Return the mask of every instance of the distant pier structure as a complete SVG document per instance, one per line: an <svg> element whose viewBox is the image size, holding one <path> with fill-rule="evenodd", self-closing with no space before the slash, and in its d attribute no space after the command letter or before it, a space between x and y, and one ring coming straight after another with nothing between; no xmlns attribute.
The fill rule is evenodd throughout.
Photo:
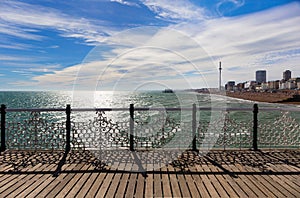
<svg viewBox="0 0 300 198"><path fill-rule="evenodd" d="M222 73L221 60L219 63L219 90L220 92L222 87L221 86L221 71Z"/></svg>

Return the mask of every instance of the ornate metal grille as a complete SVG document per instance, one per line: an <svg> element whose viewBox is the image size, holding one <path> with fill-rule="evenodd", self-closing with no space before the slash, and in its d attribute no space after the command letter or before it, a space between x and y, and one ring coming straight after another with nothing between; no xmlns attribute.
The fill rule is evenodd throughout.
<svg viewBox="0 0 300 198"><path fill-rule="evenodd" d="M72 122L72 148L96 149L106 148L125 147L129 147L129 128L128 123L115 123L110 119L107 118L104 111L96 111L96 117L92 120L85 122Z"/></svg>
<svg viewBox="0 0 300 198"><path fill-rule="evenodd" d="M226 148L250 148L252 143L252 127L250 122L241 122L233 118L231 118L229 112L225 112L225 119L216 119L211 122L205 121L200 122L198 126L197 141L198 145L201 145L205 147ZM216 127L221 126L223 127Z"/></svg>
<svg viewBox="0 0 300 198"><path fill-rule="evenodd" d="M191 148L193 137L193 131L196 131L196 148L204 147L227 148L251 148L254 140L253 133L253 125L251 117L251 109L247 111L246 119L239 119L239 116L226 112L225 118L215 119L209 122L206 120L197 121L196 130L193 124L195 120L191 115L192 108L186 108L183 110L179 108L170 108L166 111L158 108L153 109L139 108L134 113L133 132L133 143L130 139L131 131L128 112L128 109L112 109L96 110L96 116L89 119L79 121L72 117L69 123L71 122L71 148L74 149L128 148L134 144L134 149L173 148ZM32 109L28 110L8 109L5 125L5 139L7 149L33 149L38 150L61 149L66 149L67 139L66 112L62 109L42 109L44 110ZM258 140L259 148L275 147L294 148L300 148L300 126L299 121L292 116L290 112L283 111L278 117L267 115L271 118L268 121L259 119L258 134ZM126 117L119 121L113 117L109 117L109 114L105 112L114 110L121 112ZM81 112L95 112L95 109L74 109L82 116ZM182 120L177 116L184 111L185 119ZM226 110L230 112L235 111L246 111L242 109ZM266 109L269 111L275 111L279 113L278 109ZM48 111L55 112L52 116ZM202 110L199 111L209 111L212 109ZM1 149L5 147L1 143ZM55 111L60 111L57 115ZM259 112L265 111L265 108Z"/></svg>
<svg viewBox="0 0 300 198"><path fill-rule="evenodd" d="M300 147L300 124L295 118L291 117L289 112L281 112L281 116L277 117L276 119L265 122L260 122L259 127L259 135L258 137L259 147L263 148L290 147Z"/></svg>
<svg viewBox="0 0 300 198"><path fill-rule="evenodd" d="M42 117L40 112L36 112L32 111L34 112L20 114L20 113L14 115L6 124L6 143L8 149L37 149L41 150L56 149L64 149L65 143L65 133L66 135L65 129L66 127L64 122L57 123L49 122Z"/></svg>

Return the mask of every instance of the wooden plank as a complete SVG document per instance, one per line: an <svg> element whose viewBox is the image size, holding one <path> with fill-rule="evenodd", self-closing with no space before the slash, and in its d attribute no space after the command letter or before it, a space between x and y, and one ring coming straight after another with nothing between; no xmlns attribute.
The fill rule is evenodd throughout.
<svg viewBox="0 0 300 198"><path fill-rule="evenodd" d="M260 179L255 178L253 175L258 173L255 173L252 175L246 175L242 177L246 179L244 179L246 184L250 188L252 192L256 194L256 196L260 197L269 196L274 196L273 192L271 191L267 188L265 186ZM245 172L247 171L244 166L239 165L241 164L236 164L236 165L232 167L234 168L238 171ZM253 172L253 168L251 171Z"/></svg>
<svg viewBox="0 0 300 198"><path fill-rule="evenodd" d="M162 188L162 184L161 175L159 173L155 173L154 176L154 186L153 184L154 190L154 197L162 197L163 195Z"/></svg>
<svg viewBox="0 0 300 198"><path fill-rule="evenodd" d="M82 188L75 197L84 197L84 196L88 197L92 197L89 192L90 192L91 187L95 184L94 183L96 180L99 174L100 173L94 172L96 173L90 173L90 175L86 180L86 181L82 187Z"/></svg>
<svg viewBox="0 0 300 198"><path fill-rule="evenodd" d="M15 190L14 186L17 187L23 184L24 182L24 180L28 174L16 174L9 177L9 180L6 180L4 185L1 186L0 190L1 196L2 194L4 198L7 194L11 193L14 188ZM36 165L38 166L31 167L29 166L23 170L22 171L24 172L29 171L33 171L38 168L41 164Z"/></svg>
<svg viewBox="0 0 300 198"><path fill-rule="evenodd" d="M92 173L83 173L81 178L79 180L73 187L71 191L69 191L68 195L67 193L67 197L72 197L72 198L76 196L82 191L86 192L85 193L86 195L86 193L89 189L90 186L87 186L87 189L84 189L85 184L88 182ZM93 169L92 166L89 166L87 170L91 171Z"/></svg>
<svg viewBox="0 0 300 198"><path fill-rule="evenodd" d="M243 189L237 184L242 182L238 176L238 178L234 178L232 177L228 174L224 174L223 176L224 178L228 183L232 189L236 194L236 197L247 197L246 193L243 190ZM230 166L228 165L229 166L224 166L224 168L228 169L226 170L230 170ZM228 194L230 195L231 193L230 191ZM227 188L226 188L227 193L228 191ZM232 197L234 197L233 195Z"/></svg>
<svg viewBox="0 0 300 198"><path fill-rule="evenodd" d="M200 177L203 182L204 185L211 197L219 197L219 194L218 193L212 184L210 180L206 174L201 174ZM199 165L195 165L198 171L203 172L201 173L205 173L205 171L202 167L202 164L201 166Z"/></svg>
<svg viewBox="0 0 300 198"><path fill-rule="evenodd" d="M40 177L28 186L26 188L22 193L15 197L17 197L22 198L28 195L33 191L40 185L42 185L40 184L48 178L53 176L51 175L53 174L41 174ZM54 169L55 169L56 165L55 164L51 164L47 166L44 170L46 171L50 171ZM26 186L25 184L24 186Z"/></svg>
<svg viewBox="0 0 300 198"><path fill-rule="evenodd" d="M153 185L154 179L154 175L153 173L149 173L146 179L145 184L145 197L154 197Z"/></svg>
<svg viewBox="0 0 300 198"><path fill-rule="evenodd" d="M75 187L77 183L78 182L79 182L84 173L76 173L75 172L74 177L71 178L70 181L65 184L63 189L61 189L59 193L55 196L60 197L65 197L71 192L76 194L78 191L79 190ZM82 167L77 170L88 170L88 169L90 166L91 165L83 164L82 163ZM70 197L74 197L74 194L73 196ZM63 185L62 182L61 185Z"/></svg>
<svg viewBox="0 0 300 198"><path fill-rule="evenodd" d="M185 180L189 189L190 195L190 197L198 197L200 194L197 188L193 178L191 174L187 173L184 175L185 179Z"/></svg>
<svg viewBox="0 0 300 198"><path fill-rule="evenodd" d="M145 193L144 194L145 190L145 178L142 174L138 174L137 182L136 187L135 193L135 197L144 197Z"/></svg>
<svg viewBox="0 0 300 198"><path fill-rule="evenodd" d="M172 192L172 196L175 197L181 197L180 187L179 186L177 176L175 172L175 171L174 167L170 165L169 167L168 165L168 169L171 173L169 175L171 187Z"/></svg>
<svg viewBox="0 0 300 198"><path fill-rule="evenodd" d="M260 180L263 185L271 191L274 195L279 196L286 196L290 197L291 195L288 191L277 182L272 179L272 178L267 175L256 175L252 176L254 177L259 180ZM247 166L245 169L248 170Z"/></svg>
<svg viewBox="0 0 300 198"><path fill-rule="evenodd" d="M200 176L200 175L193 174L192 177L194 179L196 187L197 187L199 194L202 197L210 197L209 193L206 188Z"/></svg>
<svg viewBox="0 0 300 198"><path fill-rule="evenodd" d="M105 197L110 186L114 175L114 173L107 173L107 174L102 183L102 184L99 189L96 195L96 197Z"/></svg>
<svg viewBox="0 0 300 198"><path fill-rule="evenodd" d="M50 177L46 180L37 188L32 192L31 192L30 196L35 197L33 196L46 197L60 182L61 180L62 182L67 175L66 173L62 173L57 177ZM66 164L68 165L63 165L67 168L71 168L71 169L75 167L77 165L75 164Z"/></svg>
<svg viewBox="0 0 300 198"><path fill-rule="evenodd" d="M37 183L43 175L44 174L32 174L31 177L26 177L24 181L22 179L19 185L19 187L15 186L14 185L15 190L9 194L11 195L9 196L16 197L18 196L23 197L33 190L33 186L34 188L36 183L37 185ZM48 171L52 169L55 165L53 164L48 165L48 164L46 165L41 165L40 168L43 167L40 171ZM52 174L46 174L45 175L49 176ZM22 182L24 183L21 183Z"/></svg>
<svg viewBox="0 0 300 198"><path fill-rule="evenodd" d="M171 189L169 176L167 172L168 171L167 166L165 166L161 168L161 171L166 172L161 174L162 183L162 187L163 197L172 197L172 194Z"/></svg>
<svg viewBox="0 0 300 198"><path fill-rule="evenodd" d="M269 175L273 180L277 182L283 187L284 187L285 190L288 191L288 194L285 194L289 197L300 197L300 192L299 192L292 187L291 186L289 182L284 178L283 177L282 175ZM300 191L300 188L297 189ZM300 177L299 180L300 182Z"/></svg>
<svg viewBox="0 0 300 198"><path fill-rule="evenodd" d="M121 174L121 179L119 181L118 187L116 192L115 195L117 197L124 197L125 193L126 195L126 189L128 184L129 176L130 178L130 173L125 173ZM128 157L127 155L128 159L120 162L119 165L118 170L123 171L128 171L128 166L131 166L131 163L128 163L129 159L129 155Z"/></svg>
<svg viewBox="0 0 300 198"><path fill-rule="evenodd" d="M136 173L130 173L129 180L128 178L129 182L127 184L126 192L125 197L126 197L130 198L134 196L134 192L136 184L137 175L139 174Z"/></svg>
<svg viewBox="0 0 300 198"><path fill-rule="evenodd" d="M123 197L125 195L126 191L127 184L129 179L129 175L131 174L128 173L123 173L122 175L121 173L121 178L119 182L119 187L118 185L117 191L115 195L117 196L115 197Z"/></svg>
<svg viewBox="0 0 300 198"><path fill-rule="evenodd" d="M220 182L217 178L216 175L208 174L208 177L210 181L216 190L219 195L219 196L224 197L229 197L227 193L223 187ZM203 165L202 167L204 171L209 172L211 172L210 168L214 166L212 165Z"/></svg>
<svg viewBox="0 0 300 198"><path fill-rule="evenodd" d="M224 177L224 175L215 175L216 179L218 180L220 184L224 189L229 197L238 197L238 196L234 190L233 190L232 186L230 186L227 180L232 181L232 177L229 176L230 177ZM210 170L214 172L223 172L218 168L217 168L214 166L209 166ZM224 174L228 176L228 175L229 174L225 173Z"/></svg>
<svg viewBox="0 0 300 198"><path fill-rule="evenodd" d="M271 192L262 185L261 185L260 181L257 180L250 175L239 175L239 179L240 177L243 182L242 185L240 185L245 192L251 197L253 196L257 197L262 196L260 197L270 196L274 196ZM233 169L231 170L238 172L245 172L245 170L241 165L237 164L236 164L232 166L229 166ZM239 182L238 184L240 184Z"/></svg>
<svg viewBox="0 0 300 198"><path fill-rule="evenodd" d="M59 181L55 187L55 188L50 191L45 197L54 197L60 193L61 191L70 190L69 188L66 188L67 184L71 181L72 181L72 179L76 178L77 173L68 173L64 178L64 179ZM83 168L84 166L84 164L76 164L74 168L71 170L79 170Z"/></svg>
<svg viewBox="0 0 300 198"><path fill-rule="evenodd" d="M114 173L116 174L111 173L109 174L113 174L112 180L110 186L107 191L106 196L107 197L115 197L115 195L117 192L118 187L119 185L120 179L122 175L121 173Z"/></svg>
<svg viewBox="0 0 300 198"><path fill-rule="evenodd" d="M97 193L105 178L108 173L106 172L103 172L99 173L95 179L95 180L92 185L89 191L88 192L88 196L86 197L95 197Z"/></svg>
<svg viewBox="0 0 300 198"><path fill-rule="evenodd" d="M191 197L190 190L185 179L184 174L177 174L178 181L180 188L182 197Z"/></svg>

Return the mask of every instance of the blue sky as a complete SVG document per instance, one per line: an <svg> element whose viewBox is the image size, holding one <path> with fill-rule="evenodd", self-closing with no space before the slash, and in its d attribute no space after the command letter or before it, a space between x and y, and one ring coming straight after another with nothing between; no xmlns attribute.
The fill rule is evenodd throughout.
<svg viewBox="0 0 300 198"><path fill-rule="evenodd" d="M218 62L222 60L223 70L223 84L230 80L241 82L254 79L255 70L266 69L268 80L281 79L283 70L290 69L294 77L300 76L300 41L299 37L300 27L300 2L288 0L266 0L262 1L246 0L165 0L75 0L65 1L43 0L25 0L19 1L1 0L0 8L0 90L71 90L75 89L102 90L129 90L167 88L182 89L218 86Z"/></svg>

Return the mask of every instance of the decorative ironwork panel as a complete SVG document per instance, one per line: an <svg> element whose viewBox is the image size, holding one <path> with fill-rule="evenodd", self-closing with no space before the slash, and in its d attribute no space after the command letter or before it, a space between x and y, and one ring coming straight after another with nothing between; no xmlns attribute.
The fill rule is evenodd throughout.
<svg viewBox="0 0 300 198"><path fill-rule="evenodd" d="M274 148L278 147L283 148L283 147L290 148L294 147L299 148L300 146L300 126L299 122L297 122L295 118L291 117L289 112L282 112L280 117L278 117L273 120L272 120L265 122L259 122L258 131L258 139L259 147L262 148L271 147L269 148Z"/></svg>
<svg viewBox="0 0 300 198"><path fill-rule="evenodd" d="M129 138L130 134L129 125L129 116L127 121L119 122L115 122L107 117L104 111L98 111L93 119L83 122L72 122L72 148L92 149L111 148L129 147ZM179 122L172 118L164 114L148 115L147 117L148 112L135 112L134 129L134 149L143 148L160 148L168 144L171 140L174 141L175 134L181 132L181 127ZM176 137L179 138L176 144L182 144L182 137ZM187 126L187 130L191 125L190 123ZM173 144L174 147L179 146ZM191 143L191 139L189 143Z"/></svg>
<svg viewBox="0 0 300 198"><path fill-rule="evenodd" d="M229 112L225 113L225 118L221 119L215 119L210 122L206 121L201 121L198 126L197 135L196 139L199 147L210 148L214 147L217 148L250 148L252 141L252 129L251 123L243 122L239 122L235 119L230 117Z"/></svg>
<svg viewBox="0 0 300 198"><path fill-rule="evenodd" d="M115 123L110 119L105 116L105 112L101 111L97 111L96 116L93 120L89 120L85 122L72 122L72 138L71 140L73 148L94 149L106 148L121 147L129 147L129 122L125 123Z"/></svg>
<svg viewBox="0 0 300 198"><path fill-rule="evenodd" d="M134 134L135 142L135 148L160 148L166 146L172 140L174 144L175 135L181 131L180 122L170 116L170 113L160 111L157 113L147 111L141 112L137 111L139 112L135 112ZM181 142L180 141L175 145L171 145L175 147Z"/></svg>
<svg viewBox="0 0 300 198"><path fill-rule="evenodd" d="M16 114L7 121L6 126L6 137L7 141L6 141L8 149L37 149L41 150L54 149L64 149L65 143L65 136L66 132L65 129L66 127L64 122L59 123L55 123L49 122L42 117L40 112L32 112L25 116L25 113L21 114Z"/></svg>

